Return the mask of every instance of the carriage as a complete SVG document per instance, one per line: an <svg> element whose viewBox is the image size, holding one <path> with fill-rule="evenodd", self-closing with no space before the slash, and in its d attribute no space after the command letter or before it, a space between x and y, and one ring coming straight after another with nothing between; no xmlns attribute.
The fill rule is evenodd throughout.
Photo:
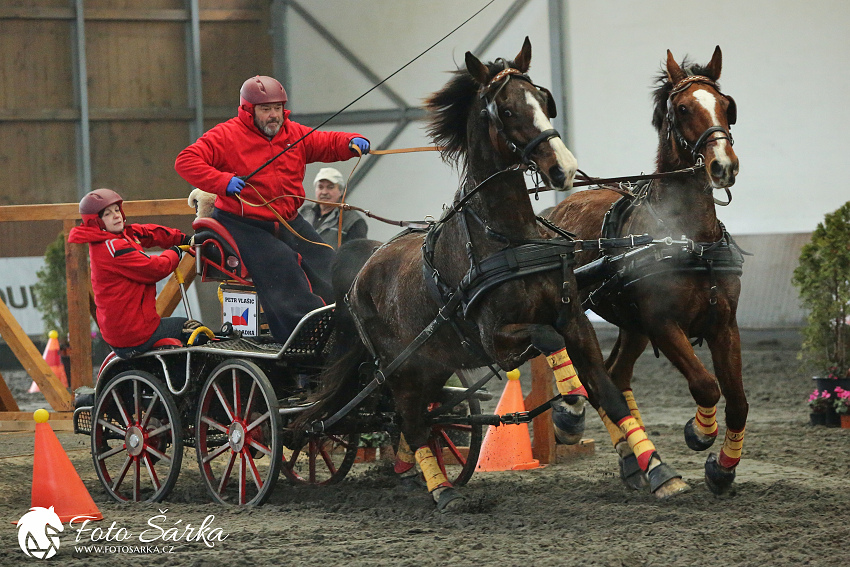
<svg viewBox="0 0 850 567"><path fill-rule="evenodd" d="M398 425L390 394L382 388L327 430L315 433L291 429L294 418L311 405L307 397L319 387L317 377L333 347L334 304L307 313L283 345L261 330L256 336L243 335L226 322L218 333L204 327L196 330L185 345L174 339L161 340L151 351L128 360L109 354L99 369L95 391L82 399L74 413L74 432L90 436L93 463L106 492L117 501L160 501L169 494L178 478L186 447L194 448L200 473L210 497L221 504L260 505L269 497L281 472L295 485L328 485L341 481L353 466L362 433L384 432L398 439ZM449 412L440 412L460 419L454 423L444 415L433 425L430 443L447 475L460 486L473 474L482 438L481 426L462 422L465 416L480 414L480 399L489 395L483 390L461 399ZM250 276L244 269L237 247L225 229L214 219L200 218L194 222L196 266L204 281L217 281L250 294ZM444 387L444 400L454 399L465 389L456 385ZM459 376L460 386L466 385L466 377Z"/></svg>

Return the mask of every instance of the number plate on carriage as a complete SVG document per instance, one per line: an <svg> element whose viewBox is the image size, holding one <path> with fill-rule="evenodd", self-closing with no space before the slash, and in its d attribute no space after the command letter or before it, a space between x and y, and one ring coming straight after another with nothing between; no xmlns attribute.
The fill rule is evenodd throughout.
<svg viewBox="0 0 850 567"><path fill-rule="evenodd" d="M242 332L243 336L253 337L259 334L258 314L259 304L256 292L242 289L228 289L222 285L222 323L232 323L234 329Z"/></svg>

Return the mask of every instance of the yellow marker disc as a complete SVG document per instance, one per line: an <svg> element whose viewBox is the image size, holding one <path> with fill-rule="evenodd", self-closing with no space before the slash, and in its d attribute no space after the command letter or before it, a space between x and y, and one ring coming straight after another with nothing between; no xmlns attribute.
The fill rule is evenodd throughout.
<svg viewBox="0 0 850 567"><path fill-rule="evenodd" d="M520 378L520 373L519 369L516 369L509 371L506 375L509 380L519 380Z"/></svg>
<svg viewBox="0 0 850 567"><path fill-rule="evenodd" d="M49 338L52 339L58 338L58 332L55 330L51 330L48 334Z"/></svg>
<svg viewBox="0 0 850 567"><path fill-rule="evenodd" d="M43 409L38 409L33 413L34 420L38 423L46 423L49 418L49 414L47 410Z"/></svg>

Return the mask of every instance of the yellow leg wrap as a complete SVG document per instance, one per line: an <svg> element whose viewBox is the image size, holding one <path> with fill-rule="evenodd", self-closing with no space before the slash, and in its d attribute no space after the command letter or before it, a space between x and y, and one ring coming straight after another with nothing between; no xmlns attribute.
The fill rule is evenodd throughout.
<svg viewBox="0 0 850 567"><path fill-rule="evenodd" d="M604 410L600 407L597 411L610 436L613 445L616 447L619 442L625 440L625 437L619 427L609 418Z"/></svg>
<svg viewBox="0 0 850 567"><path fill-rule="evenodd" d="M736 466L740 460L742 449L745 430L735 431L727 429L725 440L718 459L719 464L726 468L732 468Z"/></svg>
<svg viewBox="0 0 850 567"><path fill-rule="evenodd" d="M634 417L640 426L640 427L644 427L644 423L642 421L641 415L634 397L632 389L627 389L622 392L630 410L632 417Z"/></svg>
<svg viewBox="0 0 850 567"><path fill-rule="evenodd" d="M402 434L400 436L398 449L396 453L396 459L394 465L394 472L399 473L404 473L410 470L416 461L414 454Z"/></svg>
<svg viewBox="0 0 850 567"><path fill-rule="evenodd" d="M718 425L716 419L716 406L709 408L698 406L695 418L694 423L698 431L707 436L715 437L718 432Z"/></svg>
<svg viewBox="0 0 850 567"><path fill-rule="evenodd" d="M629 445L636 457L641 470L647 471L652 456L656 451L653 443L648 439L642 426L640 426L635 418L628 416L619 422L619 426L621 430L625 435Z"/></svg>
<svg viewBox="0 0 850 567"><path fill-rule="evenodd" d="M452 486L442 471L434 454L428 446L422 446L415 453L415 458L421 469L427 485L428 491L431 492L440 487L448 487Z"/></svg>
<svg viewBox="0 0 850 567"><path fill-rule="evenodd" d="M565 348L546 356L547 361L553 371L555 377L558 390L561 395L581 395L587 398L587 393L584 387L581 383L569 356Z"/></svg>

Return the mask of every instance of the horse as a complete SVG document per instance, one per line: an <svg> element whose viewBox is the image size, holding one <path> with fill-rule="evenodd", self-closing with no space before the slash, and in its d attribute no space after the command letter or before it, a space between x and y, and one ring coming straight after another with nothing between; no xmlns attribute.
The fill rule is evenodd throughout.
<svg viewBox="0 0 850 567"><path fill-rule="evenodd" d="M705 464L705 482L714 493L725 493L732 484L741 453L748 408L743 386L739 334L736 317L743 257L717 216L715 204L726 204L712 197L714 189L727 189L734 184L739 167L730 130L738 115L735 100L721 92L718 82L723 62L719 45L707 66L692 65L685 58L680 66L669 51L661 74L657 76L652 123L658 133L657 174L691 168L693 173L666 175L639 186L635 194L613 186L578 192L561 202L547 217L556 225L585 239L647 233L658 239L669 238L675 243L664 249L652 245L617 258L596 252L577 252L578 273L595 266L603 275L587 276L591 283L582 287L581 298L593 311L619 327L618 338L605 364L613 381L633 405L631 385L634 364L649 343L668 358L685 377L697 406L696 415L685 425L685 439L691 450L709 449L717 436L716 405L722 392L726 402L726 435L719 457L711 453ZM699 360L689 339L707 341L716 374L711 374ZM625 471L635 489L642 485L641 474ZM622 435L609 426L613 444L622 444ZM640 421L636 408L632 413Z"/></svg>
<svg viewBox="0 0 850 567"><path fill-rule="evenodd" d="M681 478L662 461L655 448L629 412L628 403L607 375L595 333L579 303L572 262L574 243L563 238L543 239L528 195L523 170L535 169L550 186L563 190L571 186L577 163L549 121L557 112L551 93L530 80L531 43L527 37L514 61L501 59L486 64L467 51L464 68L458 69L444 87L425 100L429 113L428 132L434 143L442 148L442 158L462 171L462 181L451 206L427 232L404 232L372 252L349 288L337 282L337 298L347 297L347 312L342 301L337 302L339 317L350 316L358 333L337 333L334 340L348 352L321 375L324 387L309 410L300 417L301 423L317 423L316 419L341 410L360 374L373 360L372 374L390 388L400 420L402 437L394 469L402 478L417 475L415 464L419 465L429 492L441 512L457 506L464 498L442 472L427 442L431 423L425 414L430 402L436 401L445 382L455 371L495 364L506 371L541 353L546 355L562 396L573 405L589 396L616 420L661 497L683 490Z"/></svg>

